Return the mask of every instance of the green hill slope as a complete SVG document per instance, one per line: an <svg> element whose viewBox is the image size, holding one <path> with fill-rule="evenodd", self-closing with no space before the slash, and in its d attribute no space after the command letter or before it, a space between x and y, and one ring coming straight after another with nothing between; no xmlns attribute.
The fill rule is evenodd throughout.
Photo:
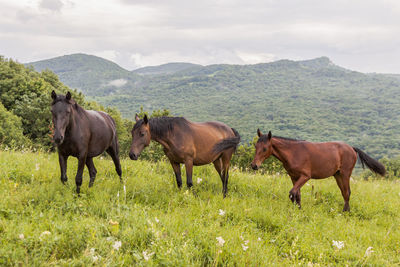
<svg viewBox="0 0 400 267"><path fill-rule="evenodd" d="M131 79L135 79L136 75L124 69L118 65L108 60L95 56L83 54L72 54L35 62L24 64L29 66L33 66L37 71L41 71L45 69L49 69L56 73L59 77L61 82L65 83L70 87L79 89L85 94L106 88L111 91L114 88L119 88L125 86Z"/></svg>
<svg viewBox="0 0 400 267"><path fill-rule="evenodd" d="M171 74L186 70L188 69L201 68L202 66L197 64L187 63L173 62L175 63L169 63L157 66L150 66L137 69L131 72L142 75L156 75L167 74Z"/></svg>
<svg viewBox="0 0 400 267"><path fill-rule="evenodd" d="M246 141L251 141L258 127L265 131L272 130L273 134L316 141L342 140L359 147L376 157L393 157L400 154L400 82L397 78L376 74L366 74L347 70L335 65L326 56L312 60L302 61L282 60L270 63L251 65L217 65L189 68L170 74L139 76L134 73L118 78L128 81L123 86L87 87L91 83L90 76L83 76L74 72L60 73L55 69L51 69L60 75L60 79L68 85L80 88L89 96L102 104L118 107L125 117L132 118L142 104L146 110L166 108L176 115L184 116L194 121L217 120L222 121L237 129ZM75 77L71 80L65 79L70 75Z"/></svg>

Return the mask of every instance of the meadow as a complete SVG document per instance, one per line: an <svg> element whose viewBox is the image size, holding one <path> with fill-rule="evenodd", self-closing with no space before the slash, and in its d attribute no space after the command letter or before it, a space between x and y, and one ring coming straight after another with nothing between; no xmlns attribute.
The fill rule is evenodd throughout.
<svg viewBox="0 0 400 267"><path fill-rule="evenodd" d="M398 266L400 262L400 180L387 180L380 178L364 180L354 175L351 181L352 194L350 199L351 213L342 213L343 199L334 179L311 180L302 188L302 209L298 209L287 197L292 184L287 174L264 175L254 172L242 172L237 169L231 170L228 197L223 200L221 182L213 166L195 167L193 177L194 185L192 190L177 189L171 166L166 162L131 161L127 159L122 160L124 182L120 183L111 160L105 156L94 160L98 172L94 187L88 188L89 176L85 167L81 197L76 196L74 179L77 160L71 157L68 162L68 185L61 184L57 153L0 151L0 266L24 265L29 266L127 266L132 265L211 266L261 266L269 264L280 266L365 266Z"/></svg>

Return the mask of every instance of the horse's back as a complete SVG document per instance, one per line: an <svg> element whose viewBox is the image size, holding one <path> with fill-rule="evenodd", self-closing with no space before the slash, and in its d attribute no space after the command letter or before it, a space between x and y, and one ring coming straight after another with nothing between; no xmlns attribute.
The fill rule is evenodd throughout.
<svg viewBox="0 0 400 267"><path fill-rule="evenodd" d="M89 130L91 134L91 137L89 145L89 154L96 155L100 154L106 149L111 146L113 141L116 136L116 130L115 123L111 116L106 113L101 111L87 110Z"/></svg>
<svg viewBox="0 0 400 267"><path fill-rule="evenodd" d="M311 177L317 179L321 178L325 178L333 175L344 167L354 166L356 159L356 155L352 147L347 144L343 142L337 141L332 142L322 142L318 143L308 142L304 142L305 147L308 155L306 162L310 167Z"/></svg>
<svg viewBox="0 0 400 267"><path fill-rule="evenodd" d="M192 132L192 141L194 157L194 161L195 165L201 165L209 163L215 160L217 156L213 151L214 146L221 141L227 138L235 137L235 135L232 129L224 123L218 122L212 121L214 122L191 123L190 125Z"/></svg>

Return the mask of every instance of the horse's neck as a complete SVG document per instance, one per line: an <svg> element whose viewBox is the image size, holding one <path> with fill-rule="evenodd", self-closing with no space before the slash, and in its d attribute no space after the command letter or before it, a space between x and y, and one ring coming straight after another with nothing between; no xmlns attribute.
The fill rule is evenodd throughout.
<svg viewBox="0 0 400 267"><path fill-rule="evenodd" d="M72 117L71 117L69 125L67 126L66 133L67 134L71 136L74 135L77 130L78 130L78 132L80 127L89 125L88 124L88 121L84 119L88 117L86 116L82 116L77 109L74 108L72 112ZM83 112L86 112L86 110L83 110ZM79 124L79 127L78 126Z"/></svg>
<svg viewBox="0 0 400 267"><path fill-rule="evenodd" d="M288 151L289 153L291 143L288 142L291 142L286 140L280 139L275 138L273 139L272 140L272 149L273 147L272 155L274 156L279 160L285 165L287 163L288 155Z"/></svg>
<svg viewBox="0 0 400 267"><path fill-rule="evenodd" d="M163 139L162 137L157 135L154 131L151 130L152 128L150 124L150 128L151 140L152 140L161 144L164 148L168 148L170 147L169 140L166 138L164 137Z"/></svg>

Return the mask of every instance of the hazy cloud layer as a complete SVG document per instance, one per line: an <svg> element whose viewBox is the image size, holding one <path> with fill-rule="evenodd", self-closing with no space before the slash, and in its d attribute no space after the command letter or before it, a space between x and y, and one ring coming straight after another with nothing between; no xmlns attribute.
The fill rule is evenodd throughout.
<svg viewBox="0 0 400 267"><path fill-rule="evenodd" d="M286 58L293 59L307 59L322 56L329 56L336 64L352 69L368 72L385 72L400 73L400 0L360 0L348 1L343 0L331 1L309 0L271 0L267 1L215 0L194 1L174 0L170 1L152 0L79 1L75 0L54 0L24 1L0 0L0 54L26 62L79 52L97 55L114 61L127 69L176 61L185 61L204 65L218 63L250 64Z"/></svg>

